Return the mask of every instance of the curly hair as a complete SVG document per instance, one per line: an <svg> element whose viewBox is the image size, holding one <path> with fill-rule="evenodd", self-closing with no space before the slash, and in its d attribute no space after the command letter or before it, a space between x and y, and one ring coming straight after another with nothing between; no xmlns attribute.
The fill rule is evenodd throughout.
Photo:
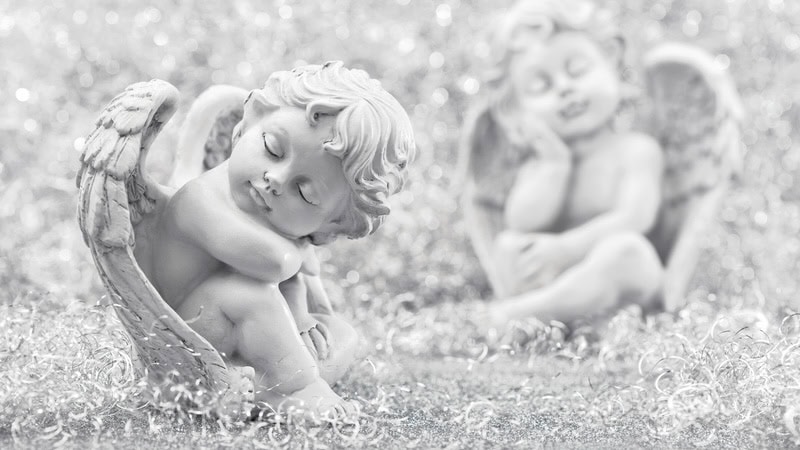
<svg viewBox="0 0 800 450"><path fill-rule="evenodd" d="M398 101L364 71L345 68L342 62L336 61L318 65L309 65L291 70L272 73L260 92L269 103L304 108L309 124L315 125L320 115L336 116L332 138L323 144L324 150L341 159L345 176L351 186L350 207L345 209L344 216L335 220L337 230L330 233L314 232L310 237L314 244L330 242L341 234L353 239L363 237L376 231L390 211L387 198L403 188L407 172L407 166L415 157L416 147L409 117ZM241 122L233 136L236 140L243 133Z"/></svg>

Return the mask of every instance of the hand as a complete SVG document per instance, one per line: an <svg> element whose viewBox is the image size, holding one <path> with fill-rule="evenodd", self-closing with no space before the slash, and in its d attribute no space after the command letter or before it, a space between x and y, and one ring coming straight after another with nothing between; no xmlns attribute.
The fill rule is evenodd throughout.
<svg viewBox="0 0 800 450"><path fill-rule="evenodd" d="M297 245L302 259L302 264L300 270L302 273L314 276L319 275L321 270L321 264L315 252L314 246L310 244L310 240L307 237L299 240Z"/></svg>
<svg viewBox="0 0 800 450"><path fill-rule="evenodd" d="M506 289L501 290L518 293L528 290L540 288L550 283L574 262L572 252L561 238L557 235L542 233L521 233L506 231L499 235L496 244L495 260L501 277Z"/></svg>
<svg viewBox="0 0 800 450"><path fill-rule="evenodd" d="M545 233L530 233L531 244L522 249L518 261L518 271L521 284L530 289L539 288L550 283L573 263L571 253L563 240L557 235Z"/></svg>
<svg viewBox="0 0 800 450"><path fill-rule="evenodd" d="M320 361L327 359L330 353L328 344L329 336L329 332L327 326L321 322L314 321L314 326L304 327L300 334L301 338L315 360Z"/></svg>
<svg viewBox="0 0 800 450"><path fill-rule="evenodd" d="M563 161L570 161L572 153L570 149L564 142L559 135L552 130L545 122L531 114L524 114L515 124L509 134L509 138L512 143L527 148L532 148L540 159L546 160Z"/></svg>

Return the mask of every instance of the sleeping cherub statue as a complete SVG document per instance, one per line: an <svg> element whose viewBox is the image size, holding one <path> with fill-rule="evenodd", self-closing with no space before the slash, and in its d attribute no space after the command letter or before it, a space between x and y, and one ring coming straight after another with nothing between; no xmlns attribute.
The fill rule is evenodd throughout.
<svg viewBox="0 0 800 450"><path fill-rule="evenodd" d="M87 138L78 175L80 226L116 312L131 337L140 361L153 381L183 383L274 410L294 407L318 416L349 414L354 407L330 389L356 358L357 335L353 327L335 315L320 279L320 263L313 248L343 236L357 239L376 231L390 210L386 198L402 188L408 163L414 158L415 146L409 118L399 103L363 71L347 69L339 61L272 73L263 88L249 92L229 86L216 86L203 93L190 110L178 144L177 161L170 185L162 185L149 176L145 167L147 153L159 131L176 110L178 92L171 84L157 80L135 84L113 99L99 117L95 131Z"/></svg>
<svg viewBox="0 0 800 450"><path fill-rule="evenodd" d="M498 299L489 304L489 321L497 328L523 316L568 323L608 313L629 303L639 304L644 310L681 308L698 261L703 233L713 217L739 164L741 106L732 81L711 55L690 44L662 43L645 52L642 61L643 96L628 95L633 87L625 78L625 41L611 16L585 0L518 1L492 31L492 48L483 85L484 100L475 106L466 129L461 163L466 182L463 203L472 244ZM635 107L635 126L623 126L619 113L628 102Z"/></svg>

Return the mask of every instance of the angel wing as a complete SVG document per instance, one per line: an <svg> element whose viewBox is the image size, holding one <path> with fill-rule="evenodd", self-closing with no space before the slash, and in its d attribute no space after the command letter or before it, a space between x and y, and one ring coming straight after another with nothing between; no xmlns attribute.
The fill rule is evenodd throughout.
<svg viewBox="0 0 800 450"><path fill-rule="evenodd" d="M177 188L209 169L213 168L230 157L232 146L231 139L234 127L243 118L243 104L249 92L245 89L227 85L214 85L203 92L193 103L183 124L179 138L175 169L170 180L170 185Z"/></svg>
<svg viewBox="0 0 800 450"><path fill-rule="evenodd" d="M79 190L78 220L85 241L90 250L103 282L111 296L116 313L132 338L140 361L153 381L186 383L218 393L230 392L231 388L252 389L239 385L238 372L229 370L220 354L202 337L193 330L161 297L147 277L150 242L154 223L175 190L159 184L149 177L145 169L145 161L152 142L176 110L178 92L171 84L158 80L131 85L109 103L96 122L96 128L88 137L80 159L81 165L76 179Z"/></svg>
<svg viewBox="0 0 800 450"><path fill-rule="evenodd" d="M687 287L696 266L700 248L699 239L716 212L733 176L739 172L741 163L740 125L743 114L739 98L730 76L716 64L713 57L699 48L685 44L667 43L656 47L646 54L644 60L644 77L647 95L646 130L660 142L665 155L665 169L662 190L662 204L659 220L649 236L666 268L664 299L667 310L675 310L683 304Z"/></svg>

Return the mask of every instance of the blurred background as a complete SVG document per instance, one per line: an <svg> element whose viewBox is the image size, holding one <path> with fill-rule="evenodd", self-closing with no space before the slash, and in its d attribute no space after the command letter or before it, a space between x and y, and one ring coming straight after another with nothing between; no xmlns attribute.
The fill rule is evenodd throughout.
<svg viewBox="0 0 800 450"><path fill-rule="evenodd" d="M209 85L223 83L250 88L260 87L272 71L331 60L368 71L405 106L415 128L418 153L406 191L394 198L392 215L375 235L360 241L342 241L321 250L327 285L336 306L360 327L378 356L393 351L429 355L468 351L476 342L462 331L474 304L492 296L467 240L458 205L459 186L453 181L459 135L464 114L480 90L481 58L488 50L481 33L491 17L511 2L455 0L368 0L183 2L175 1L0 0L0 283L6 326L36 337L28 308L35 302L59 326L74 326L79 319L61 314L77 301L94 306L105 295L76 225L74 179L79 151L98 113L111 98L133 82L159 77L175 85L182 94L181 107L151 151L151 168L162 180L170 172L178 128L192 100ZM666 39L695 43L713 54L718 64L731 70L748 115L743 129L744 169L704 242L705 251L686 310L643 328L638 319L620 328L601 329L589 345L547 341L542 359L569 348L585 360L596 362L609 352L635 362L643 355L632 336L657 348L679 348L663 334L677 331L697 343L723 313L738 318L740 326L757 326L773 336L782 336L788 323L783 319L797 310L800 261L800 151L800 3L792 0L605 0L598 3L616 13L627 39L631 71L646 48ZM0 354L13 355L11 340L7 335ZM6 396L6 406L20 404ZM23 344L36 347L36 338Z"/></svg>
<svg viewBox="0 0 800 450"><path fill-rule="evenodd" d="M16 2L5 0L0 17L0 102L0 221L0 273L9 288L1 295L10 299L29 289L69 293L84 292L96 277L86 267L87 256L72 220L75 194L72 182L83 137L91 130L94 118L108 100L130 83L158 77L173 83L182 94L182 106L152 153L152 168L163 175L171 170L172 150L179 125L192 99L211 84L224 83L250 88L259 87L272 71L335 59L366 70L399 99L413 120L419 151L408 190L396 199L393 215L375 238L332 248L328 257L344 263L344 287L361 284L365 292L349 290L347 297L413 291L416 301L428 303L487 295L486 285L466 241L456 201L460 188L452 183L460 127L465 110L480 89L480 57L488 51L480 33L494 13L510 2L435 1L431 0L276 2L152 2L147 7L137 2L41 1ZM618 15L628 42L632 71L643 50L664 38L692 42L709 50L734 76L749 115L744 133L745 161L741 182L719 215L722 231L709 236L708 247L715 256L706 260L702 282L710 291L722 290L744 298L747 291L758 291L773 307L790 302L798 284L794 273L800 253L797 172L800 154L793 150L797 135L800 37L800 6L796 2L727 0L722 2L625 0L599 2Z"/></svg>

